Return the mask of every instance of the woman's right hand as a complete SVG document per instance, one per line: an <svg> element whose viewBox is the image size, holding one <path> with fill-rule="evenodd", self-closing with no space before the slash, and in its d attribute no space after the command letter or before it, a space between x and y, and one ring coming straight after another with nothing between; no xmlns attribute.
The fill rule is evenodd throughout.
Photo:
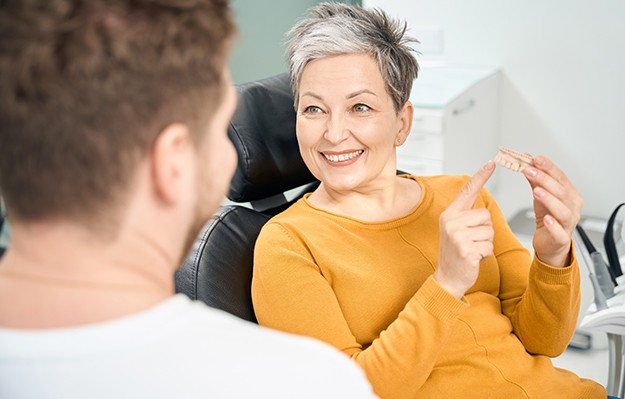
<svg viewBox="0 0 625 399"><path fill-rule="evenodd" d="M480 262L493 254L493 242L494 232L489 211L483 208L475 209L473 207L480 191L492 175L495 169L495 162L489 161L474 174L442 214L439 219L440 235L438 264L433 278L447 291L459 299L463 297L466 292L475 282L479 274Z"/></svg>

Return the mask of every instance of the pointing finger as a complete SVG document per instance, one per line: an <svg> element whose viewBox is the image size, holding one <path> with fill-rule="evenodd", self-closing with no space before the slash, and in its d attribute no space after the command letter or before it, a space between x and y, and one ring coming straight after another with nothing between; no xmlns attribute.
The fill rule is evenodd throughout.
<svg viewBox="0 0 625 399"><path fill-rule="evenodd" d="M492 175L495 169L495 165L493 161L489 161L484 165L471 177L451 203L447 209L451 209L460 211L470 209L474 206L475 202L480 191Z"/></svg>

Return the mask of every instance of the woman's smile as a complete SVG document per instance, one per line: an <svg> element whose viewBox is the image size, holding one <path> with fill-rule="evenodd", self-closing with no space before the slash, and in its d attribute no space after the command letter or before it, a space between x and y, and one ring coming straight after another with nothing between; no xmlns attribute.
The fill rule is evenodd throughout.
<svg viewBox="0 0 625 399"><path fill-rule="evenodd" d="M361 149L359 150L352 151L334 152L330 151L320 152L320 153L327 163L333 166L345 166L350 165L356 162L365 151Z"/></svg>

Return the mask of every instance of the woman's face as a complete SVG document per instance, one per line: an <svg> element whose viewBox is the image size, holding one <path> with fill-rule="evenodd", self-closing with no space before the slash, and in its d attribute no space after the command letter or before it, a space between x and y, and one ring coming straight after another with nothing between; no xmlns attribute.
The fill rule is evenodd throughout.
<svg viewBox="0 0 625 399"><path fill-rule="evenodd" d="M297 115L297 135L301 154L307 166L316 178L323 182L325 189L336 191L345 191L374 189L381 181L396 174L396 159L395 146L403 143L410 129L412 117L412 108L409 102L396 114L392 100L386 90L384 81L375 60L367 54L349 54L329 57L310 62L304 69L300 82Z"/></svg>

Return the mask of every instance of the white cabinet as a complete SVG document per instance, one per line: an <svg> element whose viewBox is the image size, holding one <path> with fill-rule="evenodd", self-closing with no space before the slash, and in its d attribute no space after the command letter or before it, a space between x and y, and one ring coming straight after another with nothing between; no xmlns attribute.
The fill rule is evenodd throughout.
<svg viewBox="0 0 625 399"><path fill-rule="evenodd" d="M491 67L437 63L439 64L422 64L418 79L414 83L410 99L415 109L411 133L405 143L397 149L398 170L418 175L455 174L471 175L486 161L493 158L497 151L499 114L498 110L499 74L496 68ZM486 186L493 192L495 178Z"/></svg>

